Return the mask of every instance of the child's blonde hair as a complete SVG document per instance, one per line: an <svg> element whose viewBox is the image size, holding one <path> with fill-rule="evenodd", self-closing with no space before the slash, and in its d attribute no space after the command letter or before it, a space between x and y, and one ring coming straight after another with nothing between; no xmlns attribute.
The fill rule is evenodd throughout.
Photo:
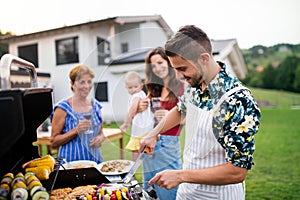
<svg viewBox="0 0 300 200"><path fill-rule="evenodd" d="M125 82L126 82L133 79L137 78L139 82L143 83L142 82L142 80L139 74L135 71L128 71L125 75Z"/></svg>

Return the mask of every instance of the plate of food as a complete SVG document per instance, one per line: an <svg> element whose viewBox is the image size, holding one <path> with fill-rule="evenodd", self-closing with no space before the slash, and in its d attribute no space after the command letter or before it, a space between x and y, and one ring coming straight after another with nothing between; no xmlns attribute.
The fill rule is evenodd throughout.
<svg viewBox="0 0 300 200"><path fill-rule="evenodd" d="M61 171L62 170L64 166L65 169L77 169L86 168L97 167L97 163L93 161L87 160L76 160L78 161L73 161L66 163L63 164L63 167L60 167Z"/></svg>
<svg viewBox="0 0 300 200"><path fill-rule="evenodd" d="M97 165L97 169L104 175L117 175L129 172L131 168L134 163L133 161L127 160L110 160L101 163Z"/></svg>

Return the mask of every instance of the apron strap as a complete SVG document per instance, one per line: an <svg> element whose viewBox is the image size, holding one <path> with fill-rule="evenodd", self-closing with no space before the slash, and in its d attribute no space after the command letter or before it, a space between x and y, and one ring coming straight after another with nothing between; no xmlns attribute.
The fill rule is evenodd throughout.
<svg viewBox="0 0 300 200"><path fill-rule="evenodd" d="M240 87L236 87L230 90L223 95L215 106L213 107L212 112L215 113L224 101L232 94L238 91L243 89L247 89L247 88L243 86L238 86Z"/></svg>

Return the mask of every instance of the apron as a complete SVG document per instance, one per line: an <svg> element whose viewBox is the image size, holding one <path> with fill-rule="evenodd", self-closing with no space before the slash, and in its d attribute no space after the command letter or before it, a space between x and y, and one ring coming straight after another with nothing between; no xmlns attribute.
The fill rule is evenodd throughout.
<svg viewBox="0 0 300 200"><path fill-rule="evenodd" d="M200 169L225 164L226 160L225 150L219 143L213 133L212 125L214 113L216 113L221 105L228 96L239 90L246 88L244 87L236 87L224 94L215 106L209 111L201 109L192 104L188 101L187 105L186 122L185 143L184 156L183 169ZM243 183L224 185L219 186L188 183L181 183L177 193L177 200L184 200L182 199L191 200L241 200L245 199L245 191L244 193Z"/></svg>

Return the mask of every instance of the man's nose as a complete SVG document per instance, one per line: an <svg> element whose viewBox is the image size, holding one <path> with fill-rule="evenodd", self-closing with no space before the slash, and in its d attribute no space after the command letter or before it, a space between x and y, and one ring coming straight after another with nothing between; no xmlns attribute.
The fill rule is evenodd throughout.
<svg viewBox="0 0 300 200"><path fill-rule="evenodd" d="M175 70L176 78L176 79L180 80L184 77L183 74Z"/></svg>

